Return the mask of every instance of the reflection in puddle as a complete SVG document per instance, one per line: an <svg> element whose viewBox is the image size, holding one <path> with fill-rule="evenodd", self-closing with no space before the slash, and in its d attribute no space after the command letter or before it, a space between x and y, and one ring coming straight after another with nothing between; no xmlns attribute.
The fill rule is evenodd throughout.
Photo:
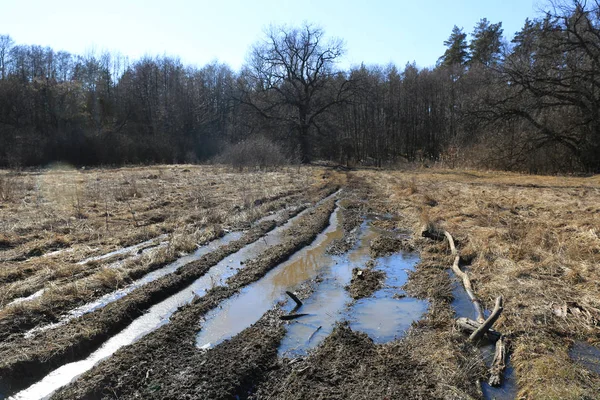
<svg viewBox="0 0 600 400"><path fill-rule="evenodd" d="M407 270L411 270L418 261L417 255L396 254L376 259L376 269L386 272L385 286L370 297L361 299L353 303L345 288L350 282L353 267L363 267L369 259L368 249L370 240L376 236L371 226L363 224L362 230L363 234L357 248L345 256L336 256L335 264L326 274L325 278L317 287L314 293L305 303L301 310L311 315L290 323L287 328L287 333L280 346L279 352L281 356L291 357L304 355L324 340L332 331L336 322L346 319L353 330L364 332L376 343L384 343L401 336L411 323L419 319L427 311L427 302L407 297L397 299L393 296L401 292L400 287L407 281Z"/></svg>
<svg viewBox="0 0 600 400"><path fill-rule="evenodd" d="M569 355L572 360L576 363L582 366L588 370L597 374L600 374L600 349L585 342L577 341L572 346L569 351Z"/></svg>
<svg viewBox="0 0 600 400"><path fill-rule="evenodd" d="M326 253L326 249L333 240L341 238L344 232L337 221L338 211L332 217L330 228L317 238L312 245L296 253L291 259L272 270L260 280L242 289L239 295L225 302L217 309L208 314L197 337L197 345L201 348L208 349L236 335L254 323L278 301L286 298L284 292L320 274L320 280L309 297L298 312L306 315L287 324L287 332L278 350L281 356L305 355L307 350L315 347L331 334L336 322L346 318L352 328L365 332L377 342L382 343L397 337L426 311L427 303L412 298L396 299L392 298L407 278L406 269L410 269L418 261L416 256L405 257L399 254L378 259L378 268L387 273L385 288L377 292L370 298L353 303L345 288L350 283L353 268L364 266L370 258L369 242L381 233L365 221L361 227L357 246L347 254L334 256ZM284 308L288 311L295 305L289 301Z"/></svg>
<svg viewBox="0 0 600 400"><path fill-rule="evenodd" d="M294 254L290 259L272 270L259 280L243 288L238 295L226 301L218 308L208 314L197 337L197 345L202 348L209 348L237 334L260 319L263 314L272 307L274 303L285 296L285 291L292 288L316 275L331 258L324 250L335 240L342 237L343 233L339 220L339 208L330 216L330 223L327 229L317 236L311 245Z"/></svg>

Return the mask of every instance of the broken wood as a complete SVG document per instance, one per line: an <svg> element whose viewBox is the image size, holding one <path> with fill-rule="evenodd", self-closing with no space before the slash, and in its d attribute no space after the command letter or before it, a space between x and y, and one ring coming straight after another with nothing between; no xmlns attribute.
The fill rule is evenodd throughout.
<svg viewBox="0 0 600 400"><path fill-rule="evenodd" d="M456 320L456 326L462 331L471 333L479 329L482 324L476 321L472 320L468 318L461 317ZM488 329L485 334L485 337L489 340L493 342L497 341L501 337L501 333L492 329Z"/></svg>
<svg viewBox="0 0 600 400"><path fill-rule="evenodd" d="M450 233L444 230L444 234L448 241L451 249L451 252L455 257L452 267L453 272L461 279L465 290L471 301L475 309L477 316L476 320L482 324L485 320L483 309L479 301L475 295L472 286L469 276L464 272L460 269L459 264L460 260L460 256L455 246L454 240Z"/></svg>
<svg viewBox="0 0 600 400"><path fill-rule="evenodd" d="M310 343L313 338L319 331L322 327L323 326L319 326L310 336L308 339L307 344Z"/></svg>
<svg viewBox="0 0 600 400"><path fill-rule="evenodd" d="M470 335L469 339L472 341L476 341L480 339L493 325L499 317L503 310L503 297L499 296L496 300L494 309L488 318Z"/></svg>
<svg viewBox="0 0 600 400"><path fill-rule="evenodd" d="M310 315L306 313L302 313L300 314L291 314L280 316L280 320L291 320L296 319L303 316Z"/></svg>
<svg viewBox="0 0 600 400"><path fill-rule="evenodd" d="M299 309L303 304L301 300L293 293L289 291L286 291L286 294L296 303L296 307L292 310L292 313Z"/></svg>
<svg viewBox="0 0 600 400"><path fill-rule="evenodd" d="M504 371L506 367L506 345L504 336L501 336L496 342L494 358L490 370L490 376L488 382L489 385L495 387L500 386L502 382L502 376Z"/></svg>

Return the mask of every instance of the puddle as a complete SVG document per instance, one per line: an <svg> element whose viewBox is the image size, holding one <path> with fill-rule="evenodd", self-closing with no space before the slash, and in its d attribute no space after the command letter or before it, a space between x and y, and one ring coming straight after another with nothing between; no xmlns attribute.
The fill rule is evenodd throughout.
<svg viewBox="0 0 600 400"><path fill-rule="evenodd" d="M582 366L593 373L600 374L600 349L587 343L580 341L576 341L573 345L569 350L569 355L572 360L576 363Z"/></svg>
<svg viewBox="0 0 600 400"><path fill-rule="evenodd" d="M90 303L85 304L70 311L57 322L32 329L25 333L25 337L30 337L38 332L56 328L66 324L71 320L104 307L109 304L118 300L142 286L174 272L183 266L199 259L208 253L241 238L244 233L241 231L231 232L220 238L212 241L205 245L200 247L193 253L182 257L164 267L149 273L125 287L107 294ZM225 278L215 280L214 285L223 284L226 279L238 270L242 262L256 255L262 251L269 245L278 244L281 240L281 228L277 228L268 234L258 242L250 245L222 261L214 267L218 271L222 271ZM282 210L257 220L254 225L265 221L278 219L288 210ZM156 245L146 248L139 253L139 258L146 252L155 250L166 245L166 241ZM124 261L120 260L107 267L116 267Z"/></svg>
<svg viewBox="0 0 600 400"><path fill-rule="evenodd" d="M255 322L280 299L285 296L284 292L317 275L318 272L331 257L324 251L334 240L343 237L343 230L339 222L339 208L331 215L328 227L316 237L312 244L295 253L291 258L269 272L261 279L243 288L238 295L226 301L218 308L208 314L197 339L198 346L202 348L209 348L237 334Z"/></svg>
<svg viewBox="0 0 600 400"><path fill-rule="evenodd" d="M354 330L361 331L368 334L375 343L386 343L398 337L427 311L428 305L426 301L408 297L394 298L396 294L405 295L400 288L406 281L408 277L407 270L412 270L419 260L418 256L412 255L394 254L394 255L377 259L376 269L386 272L384 288L377 291L370 297L357 300L348 311L346 319L350 322L350 327Z"/></svg>
<svg viewBox="0 0 600 400"><path fill-rule="evenodd" d="M37 399L47 397L60 388L75 380L102 360L108 358L123 346L129 345L169 322L170 317L182 306L189 303L197 296L202 296L211 288L220 284L224 285L227 279L245 265L241 263L257 255L268 246L276 244L282 241L284 232L297 219L310 210L305 210L289 220L286 224L276 228L265 236L241 249L210 268L208 272L189 286L172 296L153 306L143 315L134 320L129 326L108 340L97 350L84 360L63 365L46 376L41 380L28 388L16 394L12 399Z"/></svg>
<svg viewBox="0 0 600 400"><path fill-rule="evenodd" d="M513 400L517 398L518 390L515 373L510 361L510 354L507 354L506 363L506 368L503 375L501 387L493 387L483 380L481 383L481 388L485 400ZM488 344L480 347L481 352L488 370L491 367L495 352L495 344Z"/></svg>
<svg viewBox="0 0 600 400"><path fill-rule="evenodd" d="M260 319L262 315L279 301L286 299L285 291L293 288L305 281L319 275L321 280L316 286L312 295L305 301L299 312L309 314L288 324L286 333L279 348L279 356L294 356L306 354L308 350L315 347L331 334L336 322L346 318L354 329L364 331L381 344L398 336L426 311L427 304L414 299L395 299L391 298L407 278L405 268L411 268L418 260L414 257L405 257L398 255L378 259L378 268L388 273L384 288L368 299L364 299L353 304L345 288L350 283L353 268L365 265L370 258L369 242L380 234L368 223L362 223L357 246L346 254L334 256L326 253L326 249L333 240L342 238L343 232L335 213L329 229L319 236L311 245L295 254L292 258L272 270L260 280L242 289L241 293L207 315L197 338L197 347L208 349L236 335ZM290 300L283 309L290 311L294 304Z"/></svg>
<svg viewBox="0 0 600 400"><path fill-rule="evenodd" d="M243 232L240 231L236 232L232 232L199 248L193 253L182 257L164 267L149 273L125 287L112 292L108 293L94 301L71 310L57 322L39 327L34 328L25 333L25 338L30 337L39 332L57 328L65 324L74 319L104 307L109 304L118 300L140 287L174 272L183 266L189 263L199 259L208 253L215 250L221 246L226 245L242 237Z"/></svg>
<svg viewBox="0 0 600 400"><path fill-rule="evenodd" d="M292 357L304 356L310 350L322 342L332 331L337 321L346 320L353 330L364 332L376 343L385 343L400 337L413 321L419 320L427 310L427 302L409 297L393 298L397 294L404 294L400 288L407 280L407 270L412 270L419 258L415 255L395 254L391 256L377 258L375 270L385 271L386 276L383 288L375 292L372 296L360 299L353 303L345 288L350 282L352 269L357 266L363 267L370 258L368 252L368 244L375 235L376 230L369 225L363 227L363 234L357 248L346 255L333 257L335 263L310 298L306 300L301 312L309 315L287 325L287 332L279 348L279 356Z"/></svg>
<svg viewBox="0 0 600 400"><path fill-rule="evenodd" d="M510 354L508 354L506 361L506 368L504 372L501 386L497 387L492 387L487 382L481 381L481 389L486 400L512 400L516 398L518 392L518 388L513 368L510 362ZM476 320L476 313L472 303L461 283L452 271L448 271L453 284L453 295L454 299L451 304L455 311L455 318L464 317ZM490 343L479 347L487 367L490 368L494 357L495 349L495 345ZM489 316L489 311L484 309L484 315Z"/></svg>
<svg viewBox="0 0 600 400"><path fill-rule="evenodd" d="M45 289L41 289L30 295L25 297L21 297L13 300L9 303L8 302L7 306L10 306L24 302L30 301L43 295Z"/></svg>
<svg viewBox="0 0 600 400"><path fill-rule="evenodd" d="M81 265L85 264L89 262L95 262L100 261L119 255L133 255L138 253L139 251L149 247L155 246L168 237L168 235L164 234L149 240L130 246L123 248L98 256L90 257L80 261L76 264Z"/></svg>

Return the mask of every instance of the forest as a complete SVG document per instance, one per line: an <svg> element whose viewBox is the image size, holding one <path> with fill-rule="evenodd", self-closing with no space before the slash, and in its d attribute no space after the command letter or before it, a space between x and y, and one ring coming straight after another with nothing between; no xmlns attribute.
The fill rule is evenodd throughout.
<svg viewBox="0 0 600 400"><path fill-rule="evenodd" d="M420 68L415 63L404 65L355 65L344 71L338 67L345 51L343 39L328 36L322 28L309 23L299 26L271 26L248 51L246 64L238 71L216 61L204 66L184 65L178 58L166 56L144 57L135 61L110 51L78 55L41 46L15 43L8 33L0 36L0 167L39 166L58 161L80 166L197 162L238 160L250 154L248 163L267 165L286 163L309 163L319 159L347 165L395 166L413 162L450 167L460 166L537 173L600 173L600 2L575 2L547 5L548 10L525 22L519 32L509 38L500 23L483 18L468 32L456 25L445 42L446 49L435 66Z"/></svg>

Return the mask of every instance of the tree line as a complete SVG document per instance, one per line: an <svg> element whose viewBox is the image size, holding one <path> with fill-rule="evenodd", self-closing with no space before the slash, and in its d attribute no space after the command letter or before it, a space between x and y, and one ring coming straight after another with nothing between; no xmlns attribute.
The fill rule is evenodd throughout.
<svg viewBox="0 0 600 400"><path fill-rule="evenodd" d="M272 26L250 50L246 64L238 71L217 62L200 67L184 65L175 57L145 57L136 61L109 52L78 55L34 45L18 45L7 35L0 35L0 166L31 166L63 161L78 165L97 165L135 163L203 162L242 142L274 144L268 150L278 149L286 159L301 162L327 159L338 163L382 166L404 162L441 162L449 166L462 165L532 172L600 172L600 3L573 2L552 4L541 17L526 20L521 30L508 40L504 35L501 22L493 23L484 18L477 22L470 35L456 25L445 42L446 50L434 67L361 65L342 70L337 65L345 50L342 40L327 37L322 29L307 23L298 27Z"/></svg>

